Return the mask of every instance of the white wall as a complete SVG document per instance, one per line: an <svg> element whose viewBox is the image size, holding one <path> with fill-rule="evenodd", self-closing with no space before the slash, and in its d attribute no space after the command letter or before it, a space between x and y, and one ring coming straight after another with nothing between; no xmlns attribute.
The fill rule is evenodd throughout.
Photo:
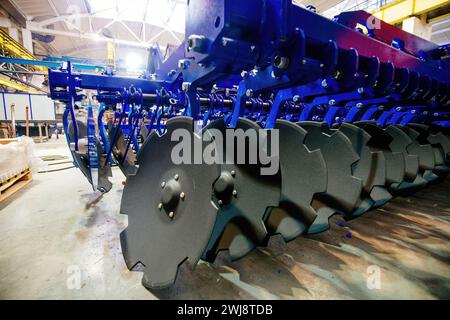
<svg viewBox="0 0 450 320"><path fill-rule="evenodd" d="M3 100L3 96L4 95L0 94L0 120L5 120L6 118L4 104Z"/></svg>
<svg viewBox="0 0 450 320"><path fill-rule="evenodd" d="M11 120L11 109L10 107L13 102L15 105L15 119L18 120L25 120L26 118L26 109L25 111L27 104L29 107L29 95L27 94L10 94L4 93L4 100L6 107L6 118L7 120ZM31 113L30 111L29 118L31 121Z"/></svg>
<svg viewBox="0 0 450 320"><path fill-rule="evenodd" d="M11 120L11 104L15 103L15 118L17 121L26 120L26 106L30 106L29 113L29 119L35 121L50 121L55 120L55 106L53 101L45 95L10 93L0 93L0 120ZM6 106L6 116L5 114L5 110L4 106Z"/></svg>
<svg viewBox="0 0 450 320"><path fill-rule="evenodd" d="M30 95L31 99L31 103L33 108L33 120L41 121L44 120L55 120L55 105L52 99L51 99L45 95Z"/></svg>

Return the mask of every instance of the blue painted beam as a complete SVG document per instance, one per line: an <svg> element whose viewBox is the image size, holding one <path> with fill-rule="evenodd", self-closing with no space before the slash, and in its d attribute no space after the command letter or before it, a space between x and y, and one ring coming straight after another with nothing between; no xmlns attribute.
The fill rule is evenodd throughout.
<svg viewBox="0 0 450 320"><path fill-rule="evenodd" d="M83 58L68 56L63 56L57 57L59 56L43 55L34 55L39 57L42 61L61 62L71 61L72 63L86 65L106 65L106 60L104 59L93 59Z"/></svg>
<svg viewBox="0 0 450 320"><path fill-rule="evenodd" d="M12 58L0 56L0 63L22 64L25 65L41 66L53 69L57 69L61 67L62 62L51 61L33 60L24 59L18 58ZM80 64L74 63L76 64L72 64L74 70L79 70L103 71L106 69L102 66Z"/></svg>

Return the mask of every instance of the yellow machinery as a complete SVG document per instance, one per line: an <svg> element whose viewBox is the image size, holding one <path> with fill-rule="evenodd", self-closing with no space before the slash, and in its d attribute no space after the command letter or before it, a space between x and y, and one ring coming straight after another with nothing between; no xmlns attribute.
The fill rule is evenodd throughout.
<svg viewBox="0 0 450 320"><path fill-rule="evenodd" d="M0 29L0 55L6 57L13 58L17 58L31 60L38 60L36 57L19 43L7 34L4 30ZM4 77L0 77L0 84L20 91L32 93L39 93L37 90L33 89L26 85L12 80L8 78ZM37 71L44 72L48 69L42 66L24 65L23 68L26 68L28 71L33 72Z"/></svg>
<svg viewBox="0 0 450 320"><path fill-rule="evenodd" d="M431 11L441 8L445 6L450 5L450 1L448 0L398 0L383 7L373 12L374 16L388 23L393 24L399 23L410 17L423 15Z"/></svg>
<svg viewBox="0 0 450 320"><path fill-rule="evenodd" d="M19 43L11 37L4 31L0 28L0 45L1 55L8 57L25 59L32 60L39 60L31 53ZM46 71L46 68L41 66L27 66L27 69L32 69L29 71Z"/></svg>

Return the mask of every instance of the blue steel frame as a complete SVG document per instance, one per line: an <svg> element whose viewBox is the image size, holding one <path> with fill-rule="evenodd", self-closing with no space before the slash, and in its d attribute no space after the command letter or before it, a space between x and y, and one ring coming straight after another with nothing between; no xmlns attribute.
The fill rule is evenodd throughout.
<svg viewBox="0 0 450 320"><path fill-rule="evenodd" d="M119 103L117 126L123 126L128 135L126 151L133 145L136 152L139 147L136 137L142 121L146 121L149 128L164 132L164 119L179 115L187 115L204 124L213 119L223 117L231 127L235 126L239 117L247 117L270 129L279 118L295 121L311 120L325 122L331 127L337 123L364 120L376 120L380 126L413 122L434 123L446 127L450 118L450 59L446 59L449 46L441 47L379 21L362 11L343 13L331 21L311 11L293 5L290 0L220 0L190 0L187 7L185 41L168 60L162 62L159 51L153 49L150 69L154 74L140 78L74 73L70 61L66 70L49 70L50 97L66 102L74 125L75 149L78 151L74 104L82 98L77 89L95 90L97 100L103 103L98 121L99 125L105 109L115 109ZM100 133L107 155L107 161L111 161L111 151L117 138L117 129L110 142L102 129ZM367 23L369 18L381 29L374 29ZM362 33L358 25L366 25L367 34Z"/></svg>

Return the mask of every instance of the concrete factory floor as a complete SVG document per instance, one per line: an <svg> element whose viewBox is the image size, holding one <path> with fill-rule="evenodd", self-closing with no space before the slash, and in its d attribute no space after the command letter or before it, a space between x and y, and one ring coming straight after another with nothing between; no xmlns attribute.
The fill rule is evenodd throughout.
<svg viewBox="0 0 450 320"><path fill-rule="evenodd" d="M202 263L193 272L183 266L176 285L168 290L151 292L140 286L141 273L128 271L122 258L119 235L127 223L127 217L119 214L123 176L117 168L113 169L115 187L98 201L94 201L91 189L80 172L73 168L56 172L35 174L32 183L0 205L0 299L7 299L157 299L155 298L290 299L450 299L450 179L406 198L397 198L389 204L352 221L346 222L339 218L333 218L330 230L319 235L298 238L286 245L278 239L274 239L268 248L259 248L238 262L228 262L223 254L214 265ZM63 139L36 145L36 155L69 155ZM43 170L53 169L49 166Z"/></svg>

